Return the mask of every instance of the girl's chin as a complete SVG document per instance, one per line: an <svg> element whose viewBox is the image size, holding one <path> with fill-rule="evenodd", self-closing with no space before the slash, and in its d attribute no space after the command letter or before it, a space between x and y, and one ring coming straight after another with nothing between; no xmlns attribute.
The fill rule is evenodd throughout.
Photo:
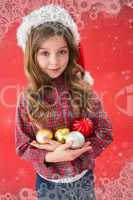
<svg viewBox="0 0 133 200"><path fill-rule="evenodd" d="M61 73L57 73L53 72L55 73L49 73L48 76L53 79L53 78L57 78L63 73L59 72Z"/></svg>

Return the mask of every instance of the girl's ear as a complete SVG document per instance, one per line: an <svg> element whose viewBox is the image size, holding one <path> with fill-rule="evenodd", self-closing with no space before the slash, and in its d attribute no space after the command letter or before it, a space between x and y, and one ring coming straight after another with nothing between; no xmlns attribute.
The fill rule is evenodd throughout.
<svg viewBox="0 0 133 200"><path fill-rule="evenodd" d="M94 85L94 80L90 73L91 72L85 71L84 80L86 80L90 85Z"/></svg>

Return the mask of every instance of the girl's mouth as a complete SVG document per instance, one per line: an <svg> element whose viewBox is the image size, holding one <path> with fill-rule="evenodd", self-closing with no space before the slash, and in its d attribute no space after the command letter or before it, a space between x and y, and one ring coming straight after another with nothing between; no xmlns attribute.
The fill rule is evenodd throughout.
<svg viewBox="0 0 133 200"><path fill-rule="evenodd" d="M49 71L59 71L59 68L55 68L57 69L49 69Z"/></svg>

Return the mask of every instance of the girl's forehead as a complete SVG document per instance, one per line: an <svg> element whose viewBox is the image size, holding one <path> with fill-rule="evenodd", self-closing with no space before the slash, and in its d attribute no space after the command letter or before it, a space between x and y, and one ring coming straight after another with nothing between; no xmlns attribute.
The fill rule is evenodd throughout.
<svg viewBox="0 0 133 200"><path fill-rule="evenodd" d="M56 36L52 36L46 39L44 39L41 43L40 48L47 48L47 49L55 47L56 48L61 48L65 47L63 48L67 47L67 43L64 37L62 36L54 35Z"/></svg>

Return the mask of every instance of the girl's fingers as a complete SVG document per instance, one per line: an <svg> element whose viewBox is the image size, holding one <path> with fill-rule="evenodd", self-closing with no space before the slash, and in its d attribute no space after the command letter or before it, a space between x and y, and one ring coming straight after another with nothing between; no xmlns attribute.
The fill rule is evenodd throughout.
<svg viewBox="0 0 133 200"><path fill-rule="evenodd" d="M33 145L31 144L36 144L37 143L36 140L34 140L29 144Z"/></svg>
<svg viewBox="0 0 133 200"><path fill-rule="evenodd" d="M45 144L45 146L43 145L41 146L40 144L40 147L41 149L50 150L50 148L51 148L49 144Z"/></svg>
<svg viewBox="0 0 133 200"><path fill-rule="evenodd" d="M39 144L38 142L34 141L33 140L30 144L35 147L39 149L51 151L53 151L60 145L55 142L50 142L49 138L48 140L45 141L45 144Z"/></svg>
<svg viewBox="0 0 133 200"><path fill-rule="evenodd" d="M91 152L92 151L92 147L90 145L89 147L85 147L81 152L81 154L85 153L86 152Z"/></svg>
<svg viewBox="0 0 133 200"><path fill-rule="evenodd" d="M60 148L63 150L68 150L71 146L73 142L74 141L70 141L66 143L61 145Z"/></svg>
<svg viewBox="0 0 133 200"><path fill-rule="evenodd" d="M79 153L79 155L88 151L91 151L92 149L92 147L90 146L86 147L84 147L80 149L74 150L77 152L74 152L78 155Z"/></svg>
<svg viewBox="0 0 133 200"><path fill-rule="evenodd" d="M60 147L64 149L62 150L66 150L70 148L72 144L72 141L69 142L64 144L63 145L56 141L50 139L46 139L44 144L40 144L35 140L33 140L30 144L35 147L41 149L47 149L45 150L49 149L53 149L59 147L57 146L62 146ZM88 141L87 143L86 141L82 148L74 150L76 154L81 154L92 149L91 145L89 144L92 144Z"/></svg>
<svg viewBox="0 0 133 200"><path fill-rule="evenodd" d="M85 152L88 151L92 150L92 147L90 146L87 147L86 146L84 150Z"/></svg>
<svg viewBox="0 0 133 200"><path fill-rule="evenodd" d="M39 148L39 145L35 143L30 143L31 145L37 148Z"/></svg>
<svg viewBox="0 0 133 200"><path fill-rule="evenodd" d="M34 140L29 144L36 146L34 145L38 146L42 146L47 144L51 144L52 145L53 144L54 146L57 142L52 140L48 138L45 139L43 144L38 143L36 140Z"/></svg>
<svg viewBox="0 0 133 200"><path fill-rule="evenodd" d="M37 145L37 142L35 140L31 142L30 145L35 146Z"/></svg>
<svg viewBox="0 0 133 200"><path fill-rule="evenodd" d="M49 139L48 143L50 144L59 145L60 145L60 143L54 140Z"/></svg>
<svg viewBox="0 0 133 200"><path fill-rule="evenodd" d="M91 146L91 144L88 140L88 142L84 142L86 143L82 146L84 147Z"/></svg>
<svg viewBox="0 0 133 200"><path fill-rule="evenodd" d="M32 141L30 144L35 147L42 149L47 145L45 143L45 146L42 144L37 143L36 141Z"/></svg>

